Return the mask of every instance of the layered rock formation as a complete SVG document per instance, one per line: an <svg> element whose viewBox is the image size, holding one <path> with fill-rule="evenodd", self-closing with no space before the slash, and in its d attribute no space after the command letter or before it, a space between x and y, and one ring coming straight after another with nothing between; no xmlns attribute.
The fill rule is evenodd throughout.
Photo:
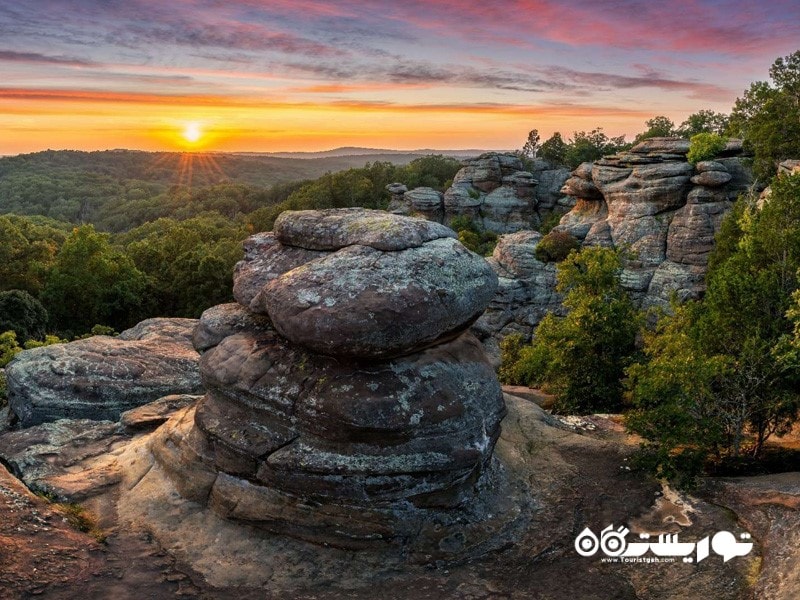
<svg viewBox="0 0 800 600"><path fill-rule="evenodd" d="M680 301L700 297L705 288L705 276L709 255L722 220L736 198L752 184L752 177L737 155L741 153L741 144L732 141L716 160L690 164L684 158L689 148L688 141L676 138L653 138L639 144L629 151L604 158L592 164L581 165L566 183L563 191L577 198L576 206L563 218L556 229L570 233L587 245L597 245L628 249L632 254L623 271L623 284L641 306L668 306L670 297L675 293Z"/></svg>
<svg viewBox="0 0 800 600"><path fill-rule="evenodd" d="M21 352L6 368L9 403L20 424L25 427L62 418L116 420L122 412L153 401L170 393L189 394L202 392L198 363L199 356L192 346L191 337L197 321L192 319L147 319L116 337L96 336L73 342L42 347Z"/></svg>
<svg viewBox="0 0 800 600"><path fill-rule="evenodd" d="M580 165L563 185L562 192L574 198L574 207L562 217L555 229L569 233L586 246L592 245L626 249L630 252L622 276L624 286L641 307L667 307L673 294L681 301L700 297L704 291L708 259L722 220L736 198L753 184L752 176L741 158L741 144L734 140L713 160L692 165L685 160L690 142L675 138L654 138L640 143L629 151ZM546 312L560 309L560 300L554 290L555 266L535 260L534 251L540 235L526 232L500 238L491 263L500 278L500 291L474 329L493 356L498 357L498 342L508 334L518 332L528 337Z"/></svg>
<svg viewBox="0 0 800 600"><path fill-rule="evenodd" d="M483 230L501 234L531 229L538 225L543 215L558 208L562 196L560 189L570 173L565 169L555 168L544 160L535 160L533 173L526 171L520 159L516 155L491 152L466 161L464 166L454 177L453 184L443 195L433 189L424 187L410 190L400 183L390 184L387 189L391 195L389 211L401 215L415 214L442 223L450 223L454 218L462 216L470 218L477 227Z"/></svg>
<svg viewBox="0 0 800 600"><path fill-rule="evenodd" d="M153 451L187 498L209 504L218 514L282 533L339 546L356 547L392 542L435 546L430 552L457 552L486 542L486 522L497 528L509 515L488 516L493 496L487 488L502 489L502 483L490 465L505 409L499 385L479 343L467 330L494 295L498 280L486 262L457 243L451 230L429 221L358 209L286 212L276 222L273 235L259 234L246 243L247 257L236 268L235 288L241 308L224 305L205 312L194 337L202 356L201 371L207 393L190 417L163 429ZM464 524L457 539L447 541L452 526L459 518ZM464 534L470 524L483 533Z"/></svg>

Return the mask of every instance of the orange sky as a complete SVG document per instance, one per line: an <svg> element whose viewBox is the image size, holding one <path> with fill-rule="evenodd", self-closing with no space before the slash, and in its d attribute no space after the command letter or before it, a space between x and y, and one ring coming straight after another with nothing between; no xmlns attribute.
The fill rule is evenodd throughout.
<svg viewBox="0 0 800 600"><path fill-rule="evenodd" d="M143 0L112 4L101 0L53 1L45 12L36 2L0 4L0 154L13 154L50 148L245 151L321 150L345 145L403 149L430 148L519 148L530 130L537 127L544 137L602 126L607 134L633 136L644 129L644 120L663 113L678 123L701 108L726 112L751 81L764 78L775 57L793 52L800 36L800 9L795 2L778 1L756 10L747 2L682 0L665 6L625 0L603 8L591 0L564 3L547 0L405 2L375 1L258 0L183 0L171 3ZM189 126L195 129L192 142L183 134Z"/></svg>

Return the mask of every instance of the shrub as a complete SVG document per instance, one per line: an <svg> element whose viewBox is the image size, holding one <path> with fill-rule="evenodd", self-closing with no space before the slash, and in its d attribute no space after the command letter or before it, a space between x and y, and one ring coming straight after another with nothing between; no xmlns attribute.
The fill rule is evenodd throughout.
<svg viewBox="0 0 800 600"><path fill-rule="evenodd" d="M553 211L548 214L542 218L538 231L544 235L550 233L552 229L558 225L563 215L561 212Z"/></svg>
<svg viewBox="0 0 800 600"><path fill-rule="evenodd" d="M702 161L712 159L724 149L727 143L727 138L714 133L701 133L694 136L690 139L690 148L687 157L688 162L695 164Z"/></svg>
<svg viewBox="0 0 800 600"><path fill-rule="evenodd" d="M577 238L568 233L561 231L549 231L539 242L535 250L535 255L538 260L542 262L560 262L566 259L573 250L577 250L580 245Z"/></svg>
<svg viewBox="0 0 800 600"><path fill-rule="evenodd" d="M555 412L577 413L615 411L621 408L622 394L622 380L625 368L632 362L635 350L635 338L642 318L620 284L621 252L603 248L591 247L572 253L559 265L557 290L565 295L564 302L567 313L563 319L550 313L538 324L532 345L519 347L519 339L508 339L503 349L508 362L502 367L505 380L541 388L556 396L554 407Z"/></svg>
<svg viewBox="0 0 800 600"><path fill-rule="evenodd" d="M525 385L525 380L521 371L521 364L520 360L523 349L526 345L524 335L517 333L506 336L500 343L501 357L501 364L498 373L498 378L503 384L512 385Z"/></svg>
<svg viewBox="0 0 800 600"><path fill-rule="evenodd" d="M7 397L7 383L5 375L3 370L0 370L0 409L4 408L8 404Z"/></svg>
<svg viewBox="0 0 800 600"><path fill-rule="evenodd" d="M13 290L0 292L0 331L14 331L18 339L25 340L42 338L45 334L48 318L48 314L42 304L27 292L17 289Z"/></svg>
<svg viewBox="0 0 800 600"><path fill-rule="evenodd" d="M18 353L23 349L18 343L16 333L13 331L7 331L0 334L0 368L5 367L14 357Z"/></svg>
<svg viewBox="0 0 800 600"><path fill-rule="evenodd" d="M450 223L450 227L457 232L459 241L470 250L483 256L491 255L497 242L497 235L492 232L480 230L469 215L460 215L453 218Z"/></svg>

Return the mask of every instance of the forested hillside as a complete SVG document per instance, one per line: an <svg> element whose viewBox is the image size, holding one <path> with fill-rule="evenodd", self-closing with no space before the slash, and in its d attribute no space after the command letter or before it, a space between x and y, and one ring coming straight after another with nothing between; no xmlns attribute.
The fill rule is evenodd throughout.
<svg viewBox="0 0 800 600"><path fill-rule="evenodd" d="M39 153L0 158L0 214L40 215L72 223L93 223L98 230L113 232L123 231L160 217L186 218L211 209L231 218L283 201L304 182L312 181L326 174L377 164L385 173L424 158L414 154L356 155L301 159L256 155L177 153L152 153L123 150L89 152L48 150ZM443 164L456 165L455 159L443 159ZM418 171L420 166L409 168L406 175ZM361 182L359 193L363 194L365 184ZM375 197L384 192L373 189Z"/></svg>
<svg viewBox="0 0 800 600"><path fill-rule="evenodd" d="M254 157L153 154L123 151L87 152L50 152L0 159L0 332L14 331L18 343L40 340L45 332L68 338L87 333L97 324L121 330L150 315L196 317L207 307L230 299L232 267L241 257L241 241L251 233L270 229L282 210L358 206L378 208L387 204L386 185L397 180L411 187L424 185L444 190L460 166L459 160L440 156L419 157L404 165L378 161L309 179L292 180L266 187L255 182L308 176L331 164L370 159L366 156L302 160ZM294 171L271 169L269 163L297 166ZM5 345L14 345L7 335Z"/></svg>

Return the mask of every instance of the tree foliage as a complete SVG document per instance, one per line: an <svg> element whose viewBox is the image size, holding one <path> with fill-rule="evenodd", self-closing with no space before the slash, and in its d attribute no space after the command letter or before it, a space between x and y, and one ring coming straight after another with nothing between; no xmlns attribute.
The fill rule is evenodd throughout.
<svg viewBox="0 0 800 600"><path fill-rule="evenodd" d="M118 237L117 242L147 281L144 305L147 315L197 317L211 305L232 301L232 277L234 264L241 259L241 241L248 235L245 229L215 213L184 220L162 219L144 225Z"/></svg>
<svg viewBox="0 0 800 600"><path fill-rule="evenodd" d="M744 139L746 146L754 152L754 170L759 177L768 180L774 176L777 165L781 160L800 157L800 49L789 56L777 59L771 67L769 72L771 83L762 81L754 82L736 102L730 119L729 134Z"/></svg>
<svg viewBox="0 0 800 600"><path fill-rule="evenodd" d="M466 247L472 251L482 256L487 256L491 255L497 243L498 235L492 232L483 230L477 226L472 218L466 215L461 215L454 218L448 225L457 233L459 241Z"/></svg>
<svg viewBox="0 0 800 600"><path fill-rule="evenodd" d="M800 361L792 349L792 297L797 294L800 259L800 175L776 179L770 198L760 210L753 199L740 199L741 205L726 220L707 280L708 289L703 302L682 307L663 319L656 332L645 337L645 353L649 360L630 368L630 396L637 409L629 418L630 427L648 439L647 450L659 470L667 474L680 472L688 463L699 469L705 461L749 454L757 457L770 435L786 433L796 418L800 400Z"/></svg>
<svg viewBox="0 0 800 600"><path fill-rule="evenodd" d="M109 325L117 329L124 329L137 322L143 315L142 308L147 281L130 258L110 245L109 235L96 232L92 225L85 225L74 229L61 248L48 275L42 298L50 313L52 326L59 331L72 334L89 330L95 324Z"/></svg>
<svg viewBox="0 0 800 600"><path fill-rule="evenodd" d="M26 291L18 290L0 291L0 331L14 331L19 339L25 340L43 338L46 333L48 321L48 313L40 302Z"/></svg>
<svg viewBox="0 0 800 600"><path fill-rule="evenodd" d="M727 139L715 133L700 133L690 138L690 147L687 156L688 163L695 164L699 162L713 159L716 156L726 147Z"/></svg>
<svg viewBox="0 0 800 600"><path fill-rule="evenodd" d="M711 133L719 135L724 135L728 129L729 123L729 117L727 114L715 112L711 110L701 110L696 113L694 113L681 123L680 127L676 130L676 135L688 139L700 133Z"/></svg>
<svg viewBox="0 0 800 600"><path fill-rule="evenodd" d="M567 313L563 319L549 313L537 327L532 344L521 348L511 342L506 345L502 373L508 383L519 383L542 387L556 396L555 410L568 413L605 412L618 410L621 406L624 369L629 365L635 351L635 338L641 317L619 282L622 265L620 252L605 248L590 247L571 254L558 265L557 290L565 295L564 302Z"/></svg>
<svg viewBox="0 0 800 600"><path fill-rule="evenodd" d="M567 145L559 132L555 132L552 136L542 143L538 152L538 156L554 164L565 164L566 159Z"/></svg>
<svg viewBox="0 0 800 600"><path fill-rule="evenodd" d="M669 137L677 135L674 122L665 116L657 116L645 122L646 130L636 136L633 143L636 144L647 139L655 137Z"/></svg>
<svg viewBox="0 0 800 600"><path fill-rule="evenodd" d="M570 139L566 143L559 132L555 133L538 148L537 156L555 164L563 165L569 168L573 169L583 162L598 160L603 156L615 153L631 146L625 142L625 136L609 137L603 132L602 128L598 127L590 131L575 131Z"/></svg>
<svg viewBox="0 0 800 600"><path fill-rule="evenodd" d="M541 145L541 139L537 129L532 129L529 133L526 141L521 151L522 155L529 158L536 158L538 152Z"/></svg>

